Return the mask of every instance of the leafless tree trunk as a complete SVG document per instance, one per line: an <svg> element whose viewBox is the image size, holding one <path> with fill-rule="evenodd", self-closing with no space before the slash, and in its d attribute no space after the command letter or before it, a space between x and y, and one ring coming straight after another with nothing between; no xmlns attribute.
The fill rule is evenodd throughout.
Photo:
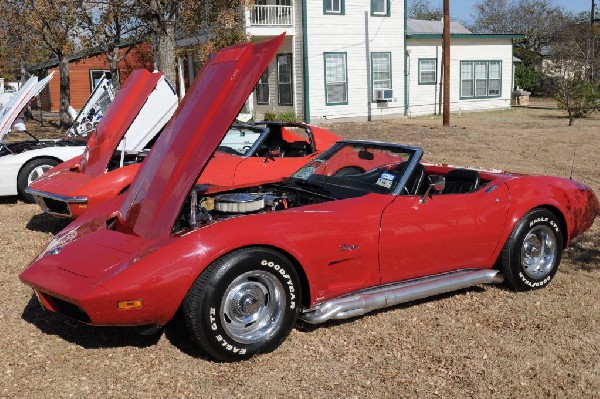
<svg viewBox="0 0 600 399"><path fill-rule="evenodd" d="M69 63L68 58L64 54L60 54L59 57L60 86L60 105L59 109L60 119L60 123L61 127L67 127L71 126L72 122L71 118L69 115L68 110L70 103L70 86Z"/></svg>
<svg viewBox="0 0 600 399"><path fill-rule="evenodd" d="M164 21L162 25L162 29L157 29L154 34L154 57L155 67L159 70L163 71L167 80L173 84L176 84L175 49L175 29L173 21Z"/></svg>

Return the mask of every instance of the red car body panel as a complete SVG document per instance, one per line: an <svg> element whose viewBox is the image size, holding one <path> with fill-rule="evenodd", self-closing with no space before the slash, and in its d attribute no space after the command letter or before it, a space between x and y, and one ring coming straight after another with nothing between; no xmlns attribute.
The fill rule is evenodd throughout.
<svg viewBox="0 0 600 399"><path fill-rule="evenodd" d="M243 103L283 41L284 34L275 39L258 45L238 45L221 51L204 67L177 111L153 147L151 155L146 159L128 191L119 216L119 225L135 234L149 239L168 236L178 212L189 189L202 171L241 108Z"/></svg>
<svg viewBox="0 0 600 399"><path fill-rule="evenodd" d="M299 206L213 219L186 229L174 230L174 224L193 185L249 93L281 43L281 37L264 45L247 44L229 49L212 60L202 73L137 174L130 190L86 213L60 232L42 253L19 276L22 281L34 288L47 309L73 315L88 323L99 325L164 325L172 318L194 281L210 264L224 255L240 248L259 246L277 250L289 257L306 285L303 289L303 307L308 308L341 295L391 282L465 268L492 269L506 240L520 219L533 208L552 207L564 219L565 243L591 225L599 208L597 199L589 187L563 178L522 176L490 171L478 171L485 185L470 193L431 195L421 202L421 195L384 194L371 192L351 197L341 196ZM445 165L424 165L428 175L443 175L455 168ZM143 307L121 311L116 305L122 301L142 301ZM214 102L205 102L207 90L218 95ZM367 157L358 150L352 153L367 166ZM217 194L223 188L211 187L201 195ZM384 165L391 159L369 159ZM350 153L342 156L351 165ZM256 189L239 186L236 190ZM399 164L403 159L398 156L394 160Z"/></svg>

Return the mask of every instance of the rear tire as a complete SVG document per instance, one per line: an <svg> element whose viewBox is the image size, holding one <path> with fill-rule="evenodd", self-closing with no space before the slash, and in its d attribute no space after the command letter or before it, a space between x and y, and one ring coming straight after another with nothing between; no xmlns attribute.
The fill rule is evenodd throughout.
<svg viewBox="0 0 600 399"><path fill-rule="evenodd" d="M55 166L59 164L59 161L51 158L37 158L26 163L21 169L17 178L17 188L18 194L23 201L27 203L33 203L34 199L32 195L28 194L24 191L31 183L40 177L46 172Z"/></svg>
<svg viewBox="0 0 600 399"><path fill-rule="evenodd" d="M196 280L188 292L183 302L183 313L187 327L193 339L204 352L219 361L228 362L247 359L255 354L270 352L277 348L288 335L296 320L301 299L299 279L293 266L287 258L278 252L264 248L245 248L226 255L212 263Z"/></svg>
<svg viewBox="0 0 600 399"><path fill-rule="evenodd" d="M501 269L504 274L506 285L515 291L523 291L542 288L552 280L558 269L560 263L563 247L563 233L560 223L553 213L544 209L534 209L525 215L519 222L511 234L504 247L501 254Z"/></svg>

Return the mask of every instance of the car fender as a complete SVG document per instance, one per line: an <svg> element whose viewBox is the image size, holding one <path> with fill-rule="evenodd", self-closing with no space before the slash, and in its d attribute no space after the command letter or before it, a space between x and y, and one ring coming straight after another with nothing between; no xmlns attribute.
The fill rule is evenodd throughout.
<svg viewBox="0 0 600 399"><path fill-rule="evenodd" d="M592 224L597 210L597 200L591 189L583 184L564 178L543 176L524 176L506 181L510 195L510 203L506 229L503 236L505 242L517 224L525 214L535 208L547 208L555 212L563 225L564 243L567 247L571 240Z"/></svg>
<svg viewBox="0 0 600 399"><path fill-rule="evenodd" d="M94 207L120 194L131 182L137 173L141 164L138 163L122 167L100 175L86 182L69 194L74 197L88 197L88 207Z"/></svg>

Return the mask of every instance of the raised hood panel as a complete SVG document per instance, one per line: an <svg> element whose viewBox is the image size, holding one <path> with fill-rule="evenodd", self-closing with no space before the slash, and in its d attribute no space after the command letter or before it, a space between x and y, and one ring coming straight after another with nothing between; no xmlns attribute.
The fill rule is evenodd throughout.
<svg viewBox="0 0 600 399"><path fill-rule="evenodd" d="M185 198L197 177L202 171L257 82L282 43L284 34L260 45L251 43L230 47L220 51L203 69L196 79L177 111L155 144L151 152L142 165L131 186L120 210L120 225L125 230L149 239L168 235Z"/></svg>
<svg viewBox="0 0 600 399"><path fill-rule="evenodd" d="M110 159L121 140L144 106L149 96L155 89L163 74L159 72L152 73L146 70L135 70L131 74L114 99L106 114L100 122L89 140L83 157L80 163L80 171L92 176L96 176L104 173Z"/></svg>
<svg viewBox="0 0 600 399"><path fill-rule="evenodd" d="M39 94L53 77L53 72L45 78L38 82L38 76L33 76L26 81L18 92L13 95L4 107L0 108L0 142L2 142L3 138L10 130L12 125L23 109L27 106L31 99Z"/></svg>

